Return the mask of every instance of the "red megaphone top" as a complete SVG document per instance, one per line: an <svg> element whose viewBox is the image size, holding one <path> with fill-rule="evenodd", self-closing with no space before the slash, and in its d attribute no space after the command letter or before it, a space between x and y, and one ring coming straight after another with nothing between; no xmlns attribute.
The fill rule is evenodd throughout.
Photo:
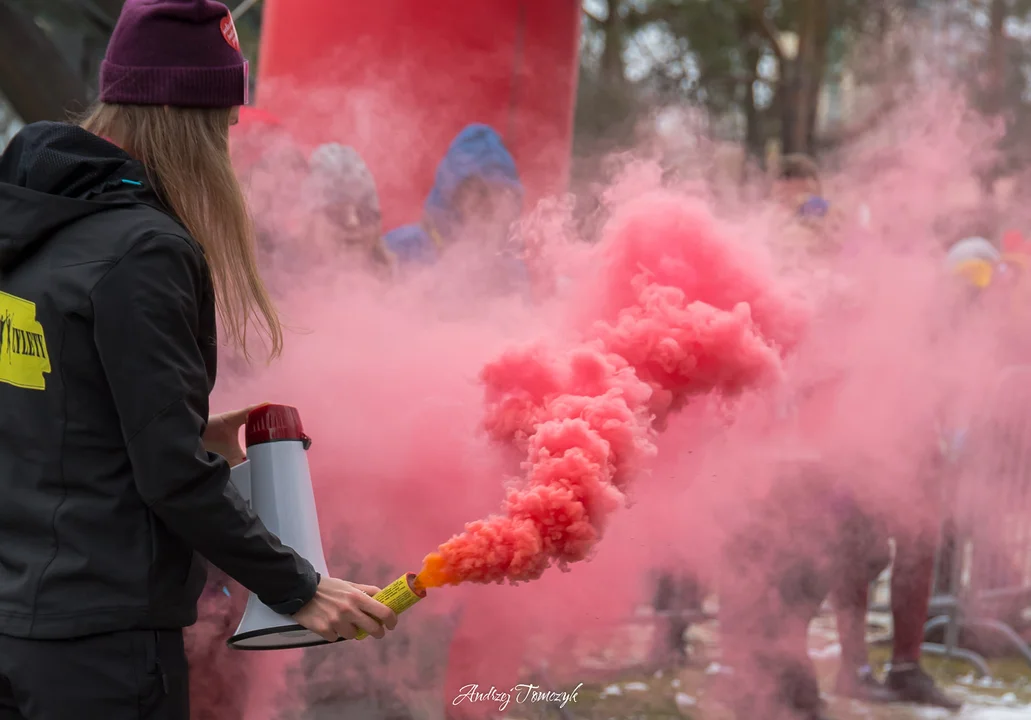
<svg viewBox="0 0 1031 720"><path fill-rule="evenodd" d="M277 441L300 441L305 443L305 449L310 443L310 439L304 433L298 410L294 407L274 404L265 404L254 409L248 414L245 432L245 442L247 447L259 444Z"/></svg>

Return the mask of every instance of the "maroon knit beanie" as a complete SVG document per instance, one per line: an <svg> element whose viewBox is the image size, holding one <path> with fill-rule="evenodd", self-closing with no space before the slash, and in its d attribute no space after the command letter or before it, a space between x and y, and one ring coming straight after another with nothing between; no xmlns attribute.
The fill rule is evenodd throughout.
<svg viewBox="0 0 1031 720"><path fill-rule="evenodd" d="M126 0L107 49L100 73L100 100L105 103L207 108L228 108L247 104L248 66L240 51L235 26L226 5L208 0Z"/></svg>

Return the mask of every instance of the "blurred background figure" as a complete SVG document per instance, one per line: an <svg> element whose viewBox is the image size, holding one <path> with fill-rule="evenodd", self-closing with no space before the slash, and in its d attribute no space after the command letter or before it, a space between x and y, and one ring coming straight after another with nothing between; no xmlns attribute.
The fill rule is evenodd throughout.
<svg viewBox="0 0 1031 720"><path fill-rule="evenodd" d="M969 408L946 408L937 442L930 449L909 497L914 503L912 513L865 519L872 529L865 542L853 542L846 546L841 566L835 572L834 599L842 648L842 664L837 683L837 694L871 702L905 702L957 710L962 705L942 691L920 665L939 546L943 548L937 566L946 571L952 566L953 540L948 520L942 523L944 490L950 477L949 461L960 449L964 423L969 422ZM960 283L949 287L959 291L959 305L946 305L946 327L954 333L992 284L1002 257L993 244L983 237L968 237L953 245L945 256L945 270ZM870 584L888 564L886 545L889 535L895 539L895 554L891 580L891 606L894 627L891 662L883 685L873 677L869 661L865 633ZM939 577L939 586L948 581Z"/></svg>
<svg viewBox="0 0 1031 720"><path fill-rule="evenodd" d="M650 661L658 668L674 668L686 666L688 659L685 635L691 624L692 618L701 617L704 599L704 590L697 577L679 568L668 568L658 573L655 584L653 607L657 619Z"/></svg>
<svg viewBox="0 0 1031 720"><path fill-rule="evenodd" d="M307 159L299 147L284 132L264 132L261 137L267 141L260 147L245 176L245 188L254 216L261 269L274 296L282 297L298 286L299 277L304 275L309 283L321 278L330 279L346 271L359 271L383 279L393 277L394 260L382 241L382 223L379 198L374 178L355 149L336 143L319 145Z"/></svg>
<svg viewBox="0 0 1031 720"><path fill-rule="evenodd" d="M808 631L831 587L831 569L842 517L851 513L855 503L845 483L837 483L838 471L819 460L801 457L775 460L774 479L768 492L749 500L723 550L719 615L723 660L731 672L717 689L717 696L738 720L823 720L827 718L815 667L808 653Z"/></svg>
<svg viewBox="0 0 1031 720"><path fill-rule="evenodd" d="M525 285L528 279L517 241L512 241L511 232L521 213L524 192L515 163L499 134L489 126L474 123L462 130L454 140L438 167L434 186L424 204L422 222L400 227L388 233L385 239L386 246L397 258L402 267L437 263L446 253L454 255L456 250L468 264L465 281L486 288L505 289Z"/></svg>
<svg viewBox="0 0 1031 720"><path fill-rule="evenodd" d="M790 154L783 157L780 161L778 176L772 194L774 201L792 213L803 218L819 218L825 216L830 206L822 196L822 186L818 164L811 158L801 154Z"/></svg>
<svg viewBox="0 0 1031 720"><path fill-rule="evenodd" d="M990 286L1002 257L998 249L985 237L968 237L954 244L948 251L946 258L947 269L955 275L965 281L969 296L975 297Z"/></svg>
<svg viewBox="0 0 1031 720"><path fill-rule="evenodd" d="M775 249L785 266L793 270L813 270L813 262L826 261L840 248L836 224L839 219L832 213L830 204L824 196L819 167L812 158L801 154L789 154L780 159L770 197L774 203L776 218L772 229L776 236L772 240Z"/></svg>
<svg viewBox="0 0 1031 720"><path fill-rule="evenodd" d="M335 143L327 143L316 148L309 160L309 172L305 181L303 191L308 212L305 230L301 242L306 245L311 244L318 249L318 264L365 270L387 278L393 271L394 260L383 241L381 209L375 181L370 171L355 149Z"/></svg>

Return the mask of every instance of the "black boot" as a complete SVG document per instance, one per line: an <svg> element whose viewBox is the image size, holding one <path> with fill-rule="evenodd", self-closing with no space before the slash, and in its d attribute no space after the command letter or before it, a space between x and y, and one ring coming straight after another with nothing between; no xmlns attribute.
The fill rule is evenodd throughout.
<svg viewBox="0 0 1031 720"><path fill-rule="evenodd" d="M871 670L867 667L857 672L852 672L842 669L838 674L835 691L836 696L854 699L869 703L880 704L900 701L898 695L875 678Z"/></svg>
<svg viewBox="0 0 1031 720"><path fill-rule="evenodd" d="M917 665L913 664L891 669L888 673L885 685L897 695L897 701L944 708L949 710L956 711L962 707L962 703L951 698L938 688L933 679Z"/></svg>

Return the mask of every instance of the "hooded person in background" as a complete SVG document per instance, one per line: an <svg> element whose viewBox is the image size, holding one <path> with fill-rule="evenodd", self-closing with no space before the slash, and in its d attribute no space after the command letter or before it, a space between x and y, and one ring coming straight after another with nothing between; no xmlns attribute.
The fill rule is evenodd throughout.
<svg viewBox="0 0 1031 720"><path fill-rule="evenodd" d="M400 227L388 233L384 239L386 246L396 257L401 268L435 264L452 251L462 248L477 258L464 281L486 290L512 290L525 287L528 282L528 271L518 252L510 243L510 234L521 213L524 192L514 160L497 132L488 125L472 124L463 129L453 141L437 169L434 186L424 204L422 222Z"/></svg>
<svg viewBox="0 0 1031 720"><path fill-rule="evenodd" d="M352 148L335 143L327 143L316 148L309 160L309 172L303 186L307 213L304 245L318 247L320 265L336 266L337 259L349 267L356 267L384 277L391 277L395 260L384 243L380 202L374 178L358 152Z"/></svg>

